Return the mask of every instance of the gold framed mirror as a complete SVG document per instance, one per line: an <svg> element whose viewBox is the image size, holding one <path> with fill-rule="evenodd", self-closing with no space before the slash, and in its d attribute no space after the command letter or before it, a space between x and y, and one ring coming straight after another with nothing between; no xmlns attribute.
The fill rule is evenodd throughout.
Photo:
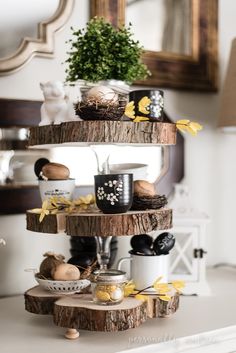
<svg viewBox="0 0 236 353"><path fill-rule="evenodd" d="M63 27L72 12L74 4L74 0L55 0L50 4L44 0L41 4L40 1L34 2L28 0L12 2L15 0L11 0L11 6L5 7L2 3L0 19L1 19L0 32L2 38L0 48L0 75L5 75L17 71L22 67L34 56L53 57L54 51L54 33ZM28 21L27 23L19 20L20 14L22 11L24 14L24 19ZM26 36L17 38L21 30L28 36ZM7 17L7 13L3 13L8 11L11 20ZM13 20L16 15L17 21ZM23 5L26 5L25 9L23 9ZM19 23L19 28L17 27L17 23ZM45 12L41 11L45 8ZM11 11L14 7L14 12ZM12 26L10 28L6 26Z"/></svg>
<svg viewBox="0 0 236 353"><path fill-rule="evenodd" d="M136 85L201 91L217 91L218 85L218 40L217 36L218 24L218 0L166 0L163 2L169 16L171 8L173 10L170 16L165 19L163 35L166 50L161 49L157 50L146 50L143 56L143 60L150 70L152 74L147 80L134 82ZM98 16L108 19L113 25L118 26L130 22L127 18L127 14L134 13L133 6L138 6L135 13L140 15L135 24L136 26L140 26L146 37L152 35L152 31L142 21L144 12L140 9L143 1L146 11L151 5L151 10L150 15L145 17L150 21L153 14L154 22L158 22L157 11L152 7L153 3L157 4L160 1L144 0L91 0L91 17ZM182 52L178 50L170 51L170 43L176 42L175 38L176 32L175 20L179 18L181 13L182 19L177 26L182 25L184 18L189 20L187 34L185 29L181 29L185 37L185 42L188 41L188 49ZM170 30L167 36L167 26ZM159 11L163 14L163 10ZM132 16L131 20L135 18Z"/></svg>

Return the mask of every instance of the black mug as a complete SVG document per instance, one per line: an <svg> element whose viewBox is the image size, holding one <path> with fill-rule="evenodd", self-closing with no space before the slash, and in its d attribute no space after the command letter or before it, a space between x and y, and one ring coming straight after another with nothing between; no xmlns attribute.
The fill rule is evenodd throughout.
<svg viewBox="0 0 236 353"><path fill-rule="evenodd" d="M95 175L95 194L97 207L104 213L108 214L123 213L127 212L131 208L133 199L133 174L105 174L103 175Z"/></svg>
<svg viewBox="0 0 236 353"><path fill-rule="evenodd" d="M129 101L134 101L135 111L135 116L137 116L148 117L150 121L163 121L164 101L164 92L160 90L134 90L136 91L131 91L129 94Z"/></svg>

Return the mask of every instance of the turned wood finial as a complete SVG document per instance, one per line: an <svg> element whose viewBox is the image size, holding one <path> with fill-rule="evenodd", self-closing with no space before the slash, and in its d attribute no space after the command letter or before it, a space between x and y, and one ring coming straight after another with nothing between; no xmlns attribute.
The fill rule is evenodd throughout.
<svg viewBox="0 0 236 353"><path fill-rule="evenodd" d="M70 328L68 328L65 334L65 336L68 340L69 339L73 340L78 338L80 334L79 333L76 329Z"/></svg>

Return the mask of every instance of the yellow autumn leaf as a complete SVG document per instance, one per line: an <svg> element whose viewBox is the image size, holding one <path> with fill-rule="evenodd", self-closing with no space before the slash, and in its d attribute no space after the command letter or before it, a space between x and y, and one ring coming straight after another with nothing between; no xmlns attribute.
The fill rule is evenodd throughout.
<svg viewBox="0 0 236 353"><path fill-rule="evenodd" d="M81 196L76 200L74 200L74 205L79 206L84 204L87 205L95 203L95 196L93 194L89 194L85 196Z"/></svg>
<svg viewBox="0 0 236 353"><path fill-rule="evenodd" d="M50 203L54 206L56 207L58 202L58 197L56 196L51 196L50 199Z"/></svg>
<svg viewBox="0 0 236 353"><path fill-rule="evenodd" d="M188 130L188 126L186 125L180 125L176 124L177 129L182 132L184 133Z"/></svg>
<svg viewBox="0 0 236 353"><path fill-rule="evenodd" d="M171 283L173 287L174 287L177 292L180 292L185 286L185 282L180 280L175 280L177 281L172 281L172 283Z"/></svg>
<svg viewBox="0 0 236 353"><path fill-rule="evenodd" d="M159 283L163 277L164 276L161 276L159 277L155 280L153 284L153 288L155 288L156 285L159 284Z"/></svg>
<svg viewBox="0 0 236 353"><path fill-rule="evenodd" d="M162 296L159 296L160 299L164 301L170 301L171 299L171 297L166 295Z"/></svg>
<svg viewBox="0 0 236 353"><path fill-rule="evenodd" d="M200 124L196 122L190 122L189 126L190 124L190 128L191 127L197 131L199 131L203 129L203 126Z"/></svg>
<svg viewBox="0 0 236 353"><path fill-rule="evenodd" d="M47 208L49 204L47 199L43 201L42 205L42 209L45 209L43 210L47 209Z"/></svg>
<svg viewBox="0 0 236 353"><path fill-rule="evenodd" d="M178 120L176 123L176 125L186 125L190 123L190 120L186 119L180 119L182 120Z"/></svg>
<svg viewBox="0 0 236 353"><path fill-rule="evenodd" d="M150 119L148 117L136 116L133 121L134 122L138 122L147 121Z"/></svg>
<svg viewBox="0 0 236 353"><path fill-rule="evenodd" d="M177 129L184 133L187 132L191 134L192 136L196 136L198 132L198 131L202 130L203 127L198 123L196 122L191 122L191 121L187 119L177 120L176 125Z"/></svg>
<svg viewBox="0 0 236 353"><path fill-rule="evenodd" d="M66 205L71 206L72 202L64 197L59 197L58 201L61 205L62 204Z"/></svg>
<svg viewBox="0 0 236 353"><path fill-rule="evenodd" d="M161 284L157 284L155 287L155 290L158 291L159 294L165 294L170 292L171 290L171 288L167 285L169 284L159 283Z"/></svg>
<svg viewBox="0 0 236 353"><path fill-rule="evenodd" d="M136 294L135 297L135 299L144 301L148 301L148 296L146 295L140 294Z"/></svg>
<svg viewBox="0 0 236 353"><path fill-rule="evenodd" d="M42 210L41 214L40 212L39 222L41 223L43 220L45 216L49 214L49 210Z"/></svg>
<svg viewBox="0 0 236 353"><path fill-rule="evenodd" d="M141 113L145 114L149 114L149 110L146 109L149 107L149 106L151 102L151 100L146 96L145 96L139 101L138 106L138 108Z"/></svg>
<svg viewBox="0 0 236 353"><path fill-rule="evenodd" d="M134 101L130 101L126 106L124 114L125 115L130 118L133 119L135 118L135 113L134 109L135 111Z"/></svg>
<svg viewBox="0 0 236 353"><path fill-rule="evenodd" d="M88 209L89 205L85 204L80 204L82 205L79 205L78 211L80 212Z"/></svg>
<svg viewBox="0 0 236 353"><path fill-rule="evenodd" d="M49 200L45 200L42 205L42 208L38 208L32 209L32 212L35 213L40 214L39 221L41 223L45 216L48 215L53 207L51 205L48 201Z"/></svg>
<svg viewBox="0 0 236 353"><path fill-rule="evenodd" d="M75 208L74 209L74 205L70 205L72 206L66 207L64 211L68 213L70 213L74 212Z"/></svg>
<svg viewBox="0 0 236 353"><path fill-rule="evenodd" d="M42 212L42 208L34 208L36 209L31 209L32 214L33 213L40 214Z"/></svg>
<svg viewBox="0 0 236 353"><path fill-rule="evenodd" d="M193 135L191 136L196 136L197 135L197 131L193 129L189 126L187 126L186 131L190 133L189 134Z"/></svg>
<svg viewBox="0 0 236 353"><path fill-rule="evenodd" d="M188 125L190 122L190 120L184 119L180 120L179 119L176 123L176 125L177 129L184 133L188 130Z"/></svg>
<svg viewBox="0 0 236 353"><path fill-rule="evenodd" d="M125 285L124 290L124 296L127 297L132 294L133 294L135 290L135 286L133 282L131 281L130 281Z"/></svg>
<svg viewBox="0 0 236 353"><path fill-rule="evenodd" d="M190 122L189 124L189 128L191 131L190 133L195 136L196 134L197 136L198 131L202 130L203 127L198 123L194 122Z"/></svg>

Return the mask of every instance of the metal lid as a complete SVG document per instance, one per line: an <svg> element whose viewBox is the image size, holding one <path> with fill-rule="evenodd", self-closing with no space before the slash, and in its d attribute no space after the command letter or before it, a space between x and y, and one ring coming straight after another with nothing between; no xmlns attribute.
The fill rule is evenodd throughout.
<svg viewBox="0 0 236 353"><path fill-rule="evenodd" d="M97 270L92 273L91 277L91 281L93 282L97 282L102 283L102 282L107 283L107 282L114 283L123 283L127 281L126 272L118 270L113 269L109 269L107 270Z"/></svg>

